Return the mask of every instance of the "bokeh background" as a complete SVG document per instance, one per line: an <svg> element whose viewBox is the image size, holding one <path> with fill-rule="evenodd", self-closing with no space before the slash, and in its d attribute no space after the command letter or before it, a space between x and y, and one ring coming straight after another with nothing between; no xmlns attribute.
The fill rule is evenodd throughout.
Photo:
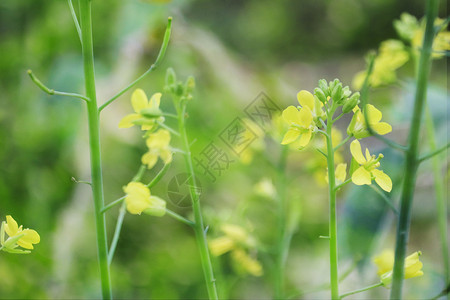
<svg viewBox="0 0 450 300"><path fill-rule="evenodd" d="M424 1L356 0L328 0L276 1L246 0L209 1L205 0L163 1L93 1L94 38L99 102L105 101L143 72L152 64L158 52L168 16L173 16L173 35L163 65L138 85L150 95L163 90L165 69L173 66L181 80L193 74L197 84L195 98L189 105L188 131L194 141L193 154L198 154L237 117L245 117L244 110L262 91L281 108L296 104L296 94L300 89L312 90L321 78L331 80L337 77L349 86L354 74L365 68L364 55L384 40L397 37L391 22L404 11L421 18L424 13ZM0 2L0 219L11 213L20 224L38 230L42 241L30 255L0 254L0 298L99 298L99 289L92 199L89 187L70 179L89 180L88 138L84 102L44 94L28 78L25 70L30 69L51 88L62 91L83 92L83 83L80 44L66 1L7 1ZM257 242L253 254L263 266L264 274L257 278L236 267L228 254L213 259L222 298L265 299L273 295L273 246L276 239L277 202L270 189L261 189L261 182L277 182L280 176L276 165L282 148L266 130L248 160L239 158L213 182L200 173L203 191L201 197L210 239L220 236L220 224L236 224L246 229ZM189 228L168 217L160 218L127 214L111 270L114 292L117 298L185 299L207 297L193 233ZM286 173L287 196L298 216L287 265L287 291L295 299L326 299L329 293L322 285L328 282L328 242L318 237L328 232L327 187L316 181L313 153L289 151ZM395 241L395 216L371 189L349 185L338 198L340 271L355 265L353 272L341 285L342 292L378 282L371 256L386 248L393 248ZM431 164L425 163L419 170L408 253L422 250L425 276L405 281L407 298L422 299L437 294L444 286ZM122 187L128 183L137 171L146 148L139 129L118 129L118 121L131 111L129 91L102 113L102 142L106 203L123 196ZM384 119L393 125L392 139L405 143L414 90L413 65L409 63L399 71L402 83L373 91L369 100L382 110ZM429 96L439 142L445 141L448 127L447 60L433 64ZM393 201L398 202L402 157L376 140L366 139L363 144L384 155L383 168L394 180ZM168 173L151 192L166 199L170 178L184 171L183 158L177 156ZM385 288L379 288L354 298L384 298L389 294ZM118 206L107 213L108 231L112 237L118 212ZM169 208L187 217L191 216L191 208L168 201ZM163 96L162 110L173 111L169 97ZM447 173L448 161L445 154L441 156L443 177ZM150 180L162 165L158 164L144 179ZM446 6L441 5L440 16L446 18ZM343 131L350 120L342 119Z"/></svg>

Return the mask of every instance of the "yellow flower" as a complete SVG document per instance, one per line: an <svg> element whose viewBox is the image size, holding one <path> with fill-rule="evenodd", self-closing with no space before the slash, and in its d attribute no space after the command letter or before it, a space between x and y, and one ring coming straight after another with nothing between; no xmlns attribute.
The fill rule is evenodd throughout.
<svg viewBox="0 0 450 300"><path fill-rule="evenodd" d="M377 274L380 276L381 281L385 287L389 287L392 280L394 261L394 252L391 250L384 250L380 255L376 256L373 260L378 268ZM422 252L418 251L405 258L404 271L404 278L407 279L424 275L422 269L423 265L419 258Z"/></svg>
<svg viewBox="0 0 450 300"><path fill-rule="evenodd" d="M160 198L155 196L151 196L149 188L145 185L139 182L131 182L124 188L124 192L127 194L125 200L128 211L132 214L140 214L143 212L150 215L162 217L166 212L166 202Z"/></svg>
<svg viewBox="0 0 450 300"><path fill-rule="evenodd" d="M445 56L445 52L450 50L450 32L444 29L447 27L445 27L440 31L438 32L433 41L432 48L433 53L431 57L436 59L441 58ZM412 37L411 42L412 47L418 52L421 49L423 40L424 32L424 26L416 28ZM435 19L435 27L442 27L444 20L439 18Z"/></svg>
<svg viewBox="0 0 450 300"><path fill-rule="evenodd" d="M6 216L7 221L5 223L3 220L1 227L1 249L7 252L16 253L30 253L30 251L27 251L16 249L19 246L25 249L34 249L33 244L36 244L40 242L40 237L38 233L34 230L30 229L23 229L22 225L19 227L17 223L11 215ZM5 242L5 232L9 237Z"/></svg>
<svg viewBox="0 0 450 300"><path fill-rule="evenodd" d="M162 121L165 119L159 115L161 115L161 112L159 109L161 93L155 93L151 98L149 102L145 93L142 89L137 89L132 93L131 103L135 113L125 116L120 122L118 126L120 128L129 128L135 125L140 125L142 130L150 130L156 125L157 121ZM147 117L143 115L144 111L147 114L154 115L154 117Z"/></svg>
<svg viewBox="0 0 450 300"><path fill-rule="evenodd" d="M297 95L297 99L302 108L303 107L307 106L310 110L312 113L313 117L317 123L319 118L325 119L326 115L322 108L325 105L321 102L308 91L304 90L301 90Z"/></svg>
<svg viewBox="0 0 450 300"><path fill-rule="evenodd" d="M285 121L289 124L289 128L287 132L284 136L281 144L284 145L292 143L300 137L299 143L299 147L304 147L308 144L311 139L314 128L313 117L312 112L308 106L304 106L299 110L293 106L289 106L283 111L282 116Z"/></svg>
<svg viewBox="0 0 450 300"><path fill-rule="evenodd" d="M350 123L347 129L347 134L352 135L357 139L361 139L370 136L370 134L367 128L365 119L364 114L357 105L354 109L354 114ZM380 135L384 135L392 131L392 126L385 122L380 122L382 117L382 113L371 104L367 104L366 107L368 119L368 122L373 131Z"/></svg>
<svg viewBox="0 0 450 300"><path fill-rule="evenodd" d="M383 156L381 153L376 159L375 155L371 155L368 149L366 147L366 157L363 156L361 146L359 140L354 140L349 147L353 157L360 166L360 167L353 172L352 176L352 180L354 184L359 185L370 185L373 179L375 179L376 183L384 190L388 192L392 191L392 182L389 176L382 171L377 169L380 165L380 161Z"/></svg>
<svg viewBox="0 0 450 300"><path fill-rule="evenodd" d="M153 167L156 163L159 156L163 160L165 164L172 162L172 152L169 146L171 137L170 132L164 129L160 129L152 134L150 134L146 141L149 151L142 156L142 163L148 166L149 169Z"/></svg>
<svg viewBox="0 0 450 300"><path fill-rule="evenodd" d="M256 244L253 238L249 235L245 229L237 225L229 224L223 224L220 229L225 235L216 238L209 241L209 247L212 255L219 256L231 251L231 256L237 267L241 270L254 276L261 276L263 273L261 264L255 259L248 255L245 249L254 248Z"/></svg>
<svg viewBox="0 0 450 300"><path fill-rule="evenodd" d="M369 84L373 87L377 87L395 82L396 80L396 75L395 70L399 68L409 60L409 55L405 48L404 44L400 41L396 40L386 40L380 45L377 57L375 59L372 73L369 79ZM352 85L358 90L360 89L367 75L367 71L361 71L354 76Z"/></svg>

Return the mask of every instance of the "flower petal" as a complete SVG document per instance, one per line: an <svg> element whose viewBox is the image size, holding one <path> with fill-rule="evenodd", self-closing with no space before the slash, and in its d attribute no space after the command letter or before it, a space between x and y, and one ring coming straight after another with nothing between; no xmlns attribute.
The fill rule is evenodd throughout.
<svg viewBox="0 0 450 300"><path fill-rule="evenodd" d="M161 93L157 93L153 94L150 100L149 105L150 108L159 108L160 104L160 100L162 95Z"/></svg>
<svg viewBox="0 0 450 300"><path fill-rule="evenodd" d="M313 116L312 112L309 108L309 107L306 106L302 108L299 113L300 120L299 124L304 127L307 128L310 126L313 120Z"/></svg>
<svg viewBox="0 0 450 300"><path fill-rule="evenodd" d="M299 104L303 107L307 106L311 111L314 111L314 97L310 92L305 90L301 90L297 95L297 97Z"/></svg>
<svg viewBox="0 0 450 300"><path fill-rule="evenodd" d="M360 166L352 175L352 180L354 184L359 185L366 185L364 184L370 185L371 183L371 176L370 172L366 170L363 166Z"/></svg>
<svg viewBox="0 0 450 300"><path fill-rule="evenodd" d="M382 115L381 111L380 111L372 105L371 104L367 104L366 107L367 111L367 115L369 123L370 124L375 124L381 121Z"/></svg>
<svg viewBox="0 0 450 300"><path fill-rule="evenodd" d="M19 230L18 224L17 223L13 218L12 216L8 215L6 217L7 221L4 228L5 228L6 233L11 237L17 235Z"/></svg>
<svg viewBox="0 0 450 300"><path fill-rule="evenodd" d="M138 114L130 114L122 118L122 119L119 123L118 127L121 128L129 128L133 126L135 126L134 125L133 121L137 120L141 118L142 118L142 116Z"/></svg>
<svg viewBox="0 0 450 300"><path fill-rule="evenodd" d="M297 108L293 106L289 106L282 112L282 116L285 121L290 125L294 124L298 124L300 123L300 119L299 112Z"/></svg>
<svg viewBox="0 0 450 300"><path fill-rule="evenodd" d="M384 190L389 193L392 189L392 181L390 177L382 171L377 169L373 169L375 170L372 170L372 174L374 175L376 183Z"/></svg>
<svg viewBox="0 0 450 300"><path fill-rule="evenodd" d="M167 164L171 162L173 157L172 153L173 152L168 149L163 149L162 151L161 149L160 155L159 155L161 159L162 159L165 164Z"/></svg>
<svg viewBox="0 0 450 300"><path fill-rule="evenodd" d="M302 148L308 145L309 141L311 140L312 132L309 130L302 134L298 143L298 146Z"/></svg>
<svg viewBox="0 0 450 300"><path fill-rule="evenodd" d="M295 128L292 128L287 131L287 132L284 136L284 137L281 143L283 145L289 144L295 141L300 135L301 134L299 130Z"/></svg>
<svg viewBox="0 0 450 300"><path fill-rule="evenodd" d="M142 89L137 89L133 92L132 96L131 101L133 108L136 113L139 113L141 109L148 107L148 101L147 97L145 93Z"/></svg>
<svg viewBox="0 0 450 300"><path fill-rule="evenodd" d="M150 152L147 152L142 156L141 160L143 164L147 165L148 169L149 169L153 168L157 161L158 157L158 155L154 153Z"/></svg>
<svg viewBox="0 0 450 300"><path fill-rule="evenodd" d="M363 164L366 163L366 159L364 157L362 153L361 146L360 142L358 140L354 140L350 145L350 150L352 154L352 155L359 164Z"/></svg>
<svg viewBox="0 0 450 300"><path fill-rule="evenodd" d="M346 177L346 172L347 164L345 163L342 163L338 164L335 170L335 176L336 180L340 182L341 183L345 181Z"/></svg>
<svg viewBox="0 0 450 300"><path fill-rule="evenodd" d="M373 258L373 262L375 263L378 268L377 274L380 276L385 273L390 271L393 269L394 261L394 251L389 249L390 250L386 249L379 255Z"/></svg>
<svg viewBox="0 0 450 300"><path fill-rule="evenodd" d="M371 125L371 128L377 133L381 135L384 135L392 131L392 126L389 124L385 122L379 122L379 123Z"/></svg>
<svg viewBox="0 0 450 300"><path fill-rule="evenodd" d="M209 243L209 247L211 251L211 254L215 256L219 256L233 249L235 245L235 242L230 238L226 236L223 236L218 238L212 239Z"/></svg>

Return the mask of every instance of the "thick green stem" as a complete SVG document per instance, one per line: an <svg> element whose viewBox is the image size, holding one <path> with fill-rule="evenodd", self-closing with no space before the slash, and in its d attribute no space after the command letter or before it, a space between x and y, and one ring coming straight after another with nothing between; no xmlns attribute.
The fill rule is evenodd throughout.
<svg viewBox="0 0 450 300"><path fill-rule="evenodd" d="M96 225L98 254L100 271L102 295L104 299L111 299L112 297L109 267L108 260L108 251L106 230L104 214L101 211L104 204L103 185L101 159L99 121L95 84L93 46L92 31L91 8L91 0L80 0L80 23L82 34L82 48L84 71L86 95L90 100L87 104L89 132L90 156L92 184Z"/></svg>
<svg viewBox="0 0 450 300"><path fill-rule="evenodd" d="M286 262L289 250L289 247L292 235L292 230L287 229L287 219L288 209L286 200L286 166L288 150L289 148L285 146L282 146L279 163L277 170L277 185L279 213L278 218L278 231L276 248L275 269L275 299L285 299L285 276Z"/></svg>
<svg viewBox="0 0 450 300"><path fill-rule="evenodd" d="M406 153L405 171L403 173L405 175L402 192L399 220L397 230L394 268L393 271L393 282L390 299L401 299L404 274L404 264L409 233L411 213L418 161L418 149L420 128L426 96L427 84L431 65L430 61L431 51L434 35L434 21L437 15L439 4L439 0L428 0L427 4L425 33L418 67L417 82L414 107L408 143L408 149Z"/></svg>
<svg viewBox="0 0 450 300"><path fill-rule="evenodd" d="M440 237L441 249L443 257L442 261L445 281L445 283L448 283L450 278L450 270L447 231L448 233L447 224L447 203L444 194L443 181L441 172L442 162L440 158L437 155L432 158L432 164L434 179L435 192L437 216ZM437 150L436 144L435 131L433 121L433 117L428 107L427 106L425 121L426 119L426 127L430 150L433 152Z"/></svg>
<svg viewBox="0 0 450 300"><path fill-rule="evenodd" d="M337 238L337 229L336 206L336 191L334 153L334 149L331 136L332 136L333 119L333 115L336 109L334 103L332 107L328 112L327 119L327 133L326 137L327 145L327 158L328 172L329 194L329 229L330 261L330 274L331 296L333 300L339 299L338 278L338 261Z"/></svg>
<svg viewBox="0 0 450 300"><path fill-rule="evenodd" d="M199 249L202 267L205 278L209 299L218 299L218 297L214 275L211 261L206 236L206 231L204 227L199 198L199 192L197 187L195 174L188 139L185 126L185 115L186 103L178 101L176 105L179 123L179 131L184 153L186 169L189 175L190 194L192 201L195 222L194 227L197 245Z"/></svg>

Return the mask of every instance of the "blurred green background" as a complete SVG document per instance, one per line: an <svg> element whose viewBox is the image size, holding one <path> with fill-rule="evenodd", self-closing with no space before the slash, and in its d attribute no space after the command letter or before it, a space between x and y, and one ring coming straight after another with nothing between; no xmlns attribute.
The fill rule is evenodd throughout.
<svg viewBox="0 0 450 300"><path fill-rule="evenodd" d="M327 0L277 1L245 0L208 1L204 0L166 1L93 1L94 45L99 103L104 102L146 70L153 62L158 52L168 16L173 16L173 35L163 65L138 85L149 95L163 90L165 69L172 66L182 80L192 74L197 82L196 97L189 105L188 134L194 140L193 153L198 154L237 117L245 118L244 110L262 91L281 108L296 104L296 94L300 89L312 90L321 78L331 80L337 77L350 86L353 75L364 68L364 54L384 40L397 37L391 23L404 12L423 17L424 1L356 0ZM88 181L90 176L85 108L81 101L43 94L28 78L25 70L30 69L51 88L62 91L83 92L82 64L79 41L66 1L48 1L4 0L0 5L0 219L11 213L20 224L39 231L42 241L30 255L0 254L0 298L99 298L100 292L97 267L93 208L89 186L72 182L71 177ZM254 277L236 270L228 255L214 258L220 293L223 298L270 299L273 292L273 246L276 236L277 209L275 200L257 193L254 186L265 178L277 180L277 164L281 146L266 135L250 163L237 160L213 182L201 174L203 206L210 239L221 235L220 224L229 223L240 225L250 231L257 242L258 260L263 264L264 276ZM160 218L127 214L112 267L113 292L116 298L205 298L207 294L192 230L168 217ZM312 155L291 151L288 158L287 179L288 197L300 215L288 258L287 289L294 298L321 299L329 297L327 291L303 294L328 281L328 243L318 236L328 234L327 188L315 182L308 166ZM338 196L341 273L356 262L358 267L341 286L342 292L377 282L376 270L369 258L383 249L394 247L395 217L371 189L350 186ZM408 253L422 250L425 276L406 281L406 297L413 299L422 299L436 294L444 287L437 226L431 165L425 163L419 171L410 242ZM123 196L122 189L139 169L141 155L146 151L139 129L117 129L118 121L131 111L129 91L102 113L102 142L106 203ZM370 98L384 113L383 118L394 126L389 137L404 143L414 92L413 66L409 63L398 72L404 84L375 90ZM434 63L429 98L439 141L444 141L448 131L447 60ZM402 157L374 139L366 139L363 144L384 155L383 168L394 180L393 200L398 201ZM151 192L166 199L169 180L184 170L182 158L177 156L166 177ZM108 231L113 234L118 207L107 213ZM386 298L387 290L380 288L357 297ZM168 201L169 208L190 218L190 207L180 207ZM173 111L169 97L163 96L161 107L166 111ZM145 178L149 181L162 165L158 164ZM448 160L442 155L442 171L447 173ZM440 17L445 17L446 8L442 4ZM343 131L349 120L342 120Z"/></svg>

